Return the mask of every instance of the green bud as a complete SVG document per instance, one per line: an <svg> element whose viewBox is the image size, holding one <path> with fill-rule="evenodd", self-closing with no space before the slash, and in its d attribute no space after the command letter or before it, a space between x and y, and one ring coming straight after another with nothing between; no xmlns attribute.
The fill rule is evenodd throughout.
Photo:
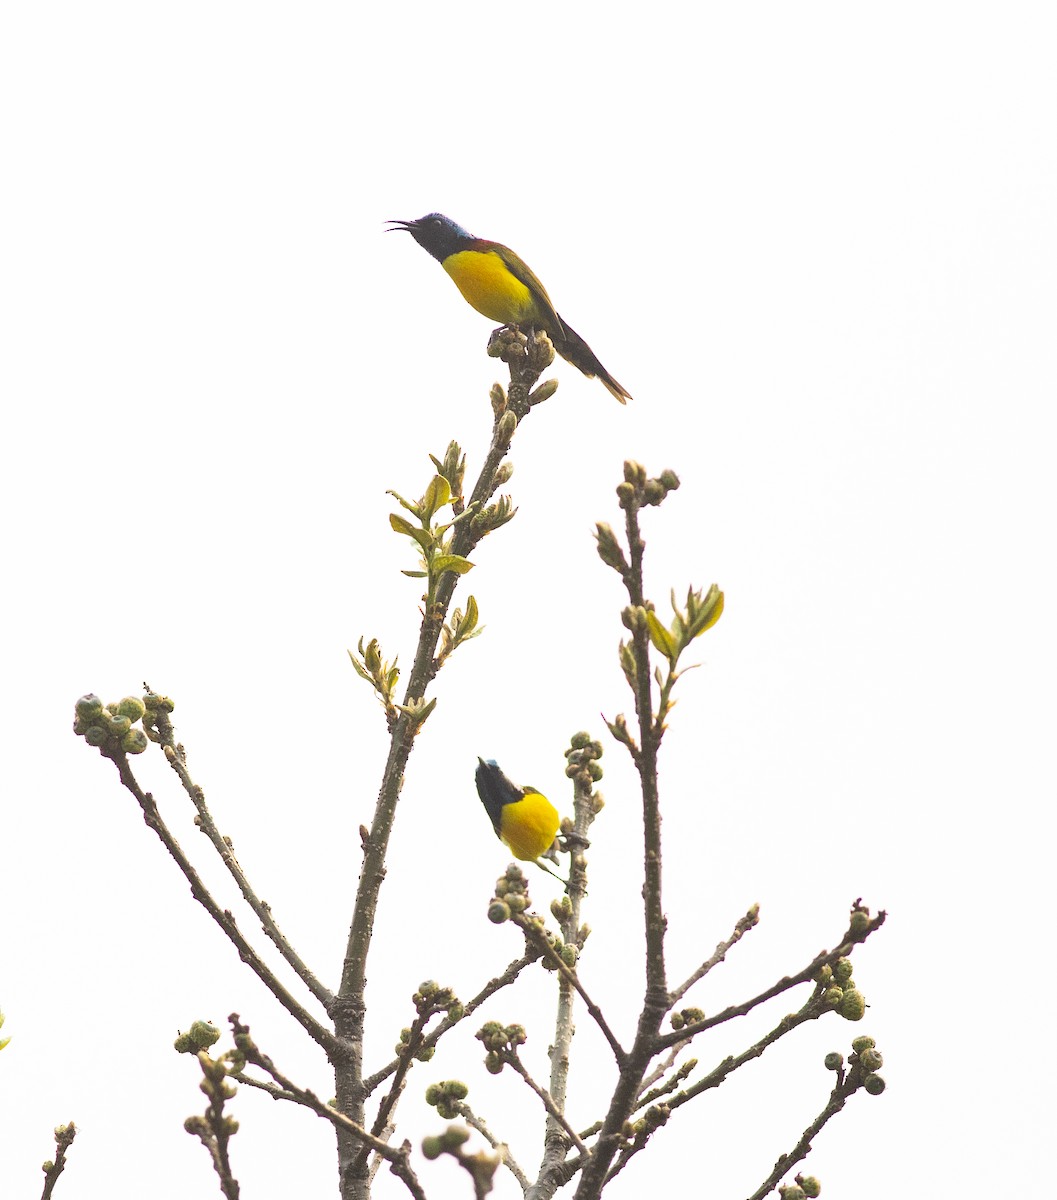
<svg viewBox="0 0 1057 1200"><path fill-rule="evenodd" d="M829 985L833 975L833 970L829 964L823 964L816 973L814 977L815 982L824 985Z"/></svg>
<svg viewBox="0 0 1057 1200"><path fill-rule="evenodd" d="M503 1071L503 1060L499 1054L490 1051L486 1056L485 1063L486 1070L493 1075L497 1075Z"/></svg>
<svg viewBox="0 0 1057 1200"><path fill-rule="evenodd" d="M838 984L844 984L851 979L853 971L853 965L850 959L842 957L836 960L833 966L833 974L835 979Z"/></svg>
<svg viewBox="0 0 1057 1200"><path fill-rule="evenodd" d="M844 994L843 989L835 985L828 988L825 993L823 999L826 1004L835 1007L840 1004Z"/></svg>
<svg viewBox="0 0 1057 1200"><path fill-rule="evenodd" d="M666 490L662 484L658 480L650 479L646 483L644 489L644 500L647 505L658 505L665 498Z"/></svg>
<svg viewBox="0 0 1057 1200"><path fill-rule="evenodd" d="M624 482L617 486L616 491L619 505L622 509L626 509L630 508L634 499L635 490L631 483Z"/></svg>
<svg viewBox="0 0 1057 1200"><path fill-rule="evenodd" d="M866 1050L874 1048L876 1044L875 1040L871 1037L867 1035L861 1035L852 1040L852 1050L861 1055Z"/></svg>
<svg viewBox="0 0 1057 1200"><path fill-rule="evenodd" d="M868 1074L863 1081L863 1086L868 1094L876 1096L881 1094L885 1089L886 1085L884 1079L880 1076L876 1074Z"/></svg>
<svg viewBox="0 0 1057 1200"><path fill-rule="evenodd" d="M838 1010L841 1016L850 1021L859 1021L865 1016L866 1002L861 992L853 989L844 992Z"/></svg>
<svg viewBox="0 0 1057 1200"><path fill-rule="evenodd" d="M142 728L131 728L124 736L121 741L121 746L126 754L139 754L144 752L149 744L148 736Z"/></svg>
<svg viewBox="0 0 1057 1200"><path fill-rule="evenodd" d="M534 405L545 401L553 395L558 387L558 381L552 378L543 381L529 396L529 403Z"/></svg>
<svg viewBox="0 0 1057 1200"><path fill-rule="evenodd" d="M107 724L109 734L114 737L120 739L128 732L131 727L131 720L126 716L112 715Z"/></svg>
<svg viewBox="0 0 1057 1200"><path fill-rule="evenodd" d="M680 485L680 481L676 474L668 468L660 473L659 480L667 490L677 490Z"/></svg>
<svg viewBox="0 0 1057 1200"><path fill-rule="evenodd" d="M133 722L140 720L145 713L146 708L142 700L137 697L129 696L119 701L114 710L118 715L127 717Z"/></svg>
<svg viewBox="0 0 1057 1200"><path fill-rule="evenodd" d="M213 1045L219 1040L221 1033L219 1029L208 1022L199 1020L192 1023L187 1035L196 1043L196 1049L205 1049Z"/></svg>
<svg viewBox="0 0 1057 1200"><path fill-rule="evenodd" d="M850 924L850 930L853 935L857 936L861 936L867 932L870 924L869 909L854 909L851 915Z"/></svg>
<svg viewBox="0 0 1057 1200"><path fill-rule="evenodd" d="M837 1071L843 1066L844 1060L843 1055L838 1052L829 1052L824 1059L824 1064L826 1069L832 1071Z"/></svg>
<svg viewBox="0 0 1057 1200"><path fill-rule="evenodd" d="M440 1137L433 1135L423 1138L421 1145L421 1150L424 1157L428 1160L436 1160L444 1151L443 1143Z"/></svg>
<svg viewBox="0 0 1057 1200"><path fill-rule="evenodd" d="M818 1197L821 1191L821 1184L817 1177L811 1176L802 1177L798 1175L797 1180L803 1191L805 1196L812 1199Z"/></svg>
<svg viewBox="0 0 1057 1200"><path fill-rule="evenodd" d="M108 734L106 730L97 725L92 725L86 731L84 735L85 740L90 746L99 747L104 745L108 739Z"/></svg>
<svg viewBox="0 0 1057 1200"><path fill-rule="evenodd" d="M599 556L604 563L618 571L624 572L628 566L622 549L610 525L601 522L596 524L596 546Z"/></svg>
<svg viewBox="0 0 1057 1200"><path fill-rule="evenodd" d="M806 1195L803 1188L799 1184L784 1185L778 1189L780 1197L784 1200L805 1200Z"/></svg>
<svg viewBox="0 0 1057 1200"><path fill-rule="evenodd" d="M84 721L90 721L95 717L101 714L104 706L102 700L95 693L89 693L82 696L75 703L75 714Z"/></svg>
<svg viewBox="0 0 1057 1200"><path fill-rule="evenodd" d="M864 1071L869 1073L873 1073L879 1070L883 1065L883 1056L878 1050L871 1048L862 1052L859 1056L859 1062Z"/></svg>
<svg viewBox="0 0 1057 1200"><path fill-rule="evenodd" d="M509 920L511 916L511 910L508 904L500 900L493 900L488 909L488 917L489 921L495 924L501 924Z"/></svg>
<svg viewBox="0 0 1057 1200"><path fill-rule="evenodd" d="M493 478L493 488L498 489L508 482L514 473L514 467L512 463L507 462L500 465Z"/></svg>
<svg viewBox="0 0 1057 1200"><path fill-rule="evenodd" d="M514 411L507 409L499 419L497 429L497 436L500 443L503 444L509 443L517 427L518 421Z"/></svg>

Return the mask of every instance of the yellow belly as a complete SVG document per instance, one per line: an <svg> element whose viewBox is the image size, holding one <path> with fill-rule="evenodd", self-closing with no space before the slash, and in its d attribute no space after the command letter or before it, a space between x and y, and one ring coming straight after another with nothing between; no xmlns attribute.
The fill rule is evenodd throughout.
<svg viewBox="0 0 1057 1200"><path fill-rule="evenodd" d="M524 861L533 861L549 849L559 829L559 815L551 803L539 793L529 792L522 800L502 806L501 819L501 837L517 858Z"/></svg>
<svg viewBox="0 0 1057 1200"><path fill-rule="evenodd" d="M530 290L511 273L498 255L493 252L463 251L450 256L441 263L468 303L478 311L492 320L504 324L528 324L539 318Z"/></svg>

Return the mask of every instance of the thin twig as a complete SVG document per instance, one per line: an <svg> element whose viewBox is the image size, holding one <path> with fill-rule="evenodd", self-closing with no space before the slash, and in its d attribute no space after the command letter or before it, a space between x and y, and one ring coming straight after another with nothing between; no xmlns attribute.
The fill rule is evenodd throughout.
<svg viewBox="0 0 1057 1200"><path fill-rule="evenodd" d="M403 1182L416 1200L427 1200L410 1164L411 1145L406 1141L398 1148L374 1136L346 1115L320 1099L310 1090L299 1087L279 1071L270 1057L262 1053L251 1038L248 1027L241 1024L238 1014L231 1014L229 1020L232 1025L236 1046L249 1062L266 1072L282 1090L292 1096L297 1102L310 1109L339 1129L350 1135L359 1143L367 1145L388 1163L391 1171Z"/></svg>
<svg viewBox="0 0 1057 1200"><path fill-rule="evenodd" d="M551 1118L558 1123L571 1142L581 1154L588 1155L588 1149L580 1139L578 1134L573 1130L562 1112L558 1109L549 1093L538 1085L521 1062L517 1055L511 1051L504 1055L504 1062L516 1071L541 1101Z"/></svg>
<svg viewBox="0 0 1057 1200"><path fill-rule="evenodd" d="M836 949L821 952L808 965L795 975L785 977L753 998L738 1005L731 1006L715 1015L684 1026L680 1030L658 1037L655 1050L664 1049L686 1038L690 1038L708 1029L738 1017L746 1015L762 1003L806 982L812 982L822 965L830 964L850 951L849 940L846 936ZM870 920L868 927L856 940L863 941L884 923L887 914L883 910Z"/></svg>
<svg viewBox="0 0 1057 1200"><path fill-rule="evenodd" d="M758 923L759 906L755 905L736 923L733 933L727 940L718 944L712 957L707 960L682 984L670 992L669 999L670 1006L674 1008L677 1003L693 986L719 963L724 961L727 953L742 937Z"/></svg>
<svg viewBox="0 0 1057 1200"><path fill-rule="evenodd" d="M231 1078L237 1082L264 1092L276 1101L280 1100L299 1104L302 1103L298 1096L283 1089L272 1081L260 1080L246 1074L242 1071L233 1070L229 1072Z"/></svg>
<svg viewBox="0 0 1057 1200"><path fill-rule="evenodd" d="M203 1049L197 1057L204 1076L202 1087L208 1097L205 1115L189 1117L184 1124L185 1131L198 1137L209 1153L223 1193L227 1200L239 1200L240 1187L232 1172L229 1151L230 1140L238 1128L237 1123L224 1115L225 1103L236 1090L228 1084L228 1070L225 1061L212 1059Z"/></svg>
<svg viewBox="0 0 1057 1200"><path fill-rule="evenodd" d="M626 741L639 775L642 795L643 844L643 906L646 984L634 1042L621 1067L598 1138L585 1161L575 1195L576 1200L594 1200L600 1196L614 1158L622 1142L623 1127L636 1102L644 1075L657 1051L659 1027L669 1007L664 942L667 924L663 909L661 824L658 783L658 754L665 727L663 719L653 713L653 677L650 664L650 639L645 613L643 562L645 547L638 521L639 507L646 502L646 476L644 468L631 462L625 464L625 484L618 490L624 510L630 565L621 572L630 601L626 612L631 630L631 664L625 669L633 692L639 733L637 750L630 735Z"/></svg>
<svg viewBox="0 0 1057 1200"><path fill-rule="evenodd" d="M239 888L245 900L259 920L265 933L275 945L283 957L317 1000L328 1010L334 999L333 994L304 962L278 927L269 905L258 897L234 853L231 842L220 833L206 803L203 789L191 779L181 747L172 744L171 738L166 744L162 722L158 720L159 731L163 736L163 743L173 747L166 757L198 811L198 826L206 835ZM159 716L167 719L167 714L163 712Z"/></svg>
<svg viewBox="0 0 1057 1200"><path fill-rule="evenodd" d="M548 940L540 926L520 913L514 913L512 919L523 931L528 939L554 964L558 973L574 987L583 1000L588 1012L602 1033L612 1050L618 1066L623 1066L627 1058L627 1054L608 1025L601 1010L586 991L574 969L569 967Z"/></svg>
<svg viewBox="0 0 1057 1200"><path fill-rule="evenodd" d="M828 1102L815 1119L804 1131L800 1139L788 1153L779 1157L772 1171L757 1190L747 1200L763 1200L773 1189L781 1178L798 1162L806 1158L811 1149L811 1141L835 1115L842 1110L850 1096L857 1090L858 1086L850 1076L838 1082L831 1093Z"/></svg>
<svg viewBox="0 0 1057 1200"><path fill-rule="evenodd" d="M75 1124L71 1121L67 1124L56 1128L54 1132L56 1151L54 1160L45 1163L43 1168L45 1179L41 1200L50 1200L59 1177L65 1168L67 1151L74 1141L77 1132Z"/></svg>
<svg viewBox="0 0 1057 1200"><path fill-rule="evenodd" d="M422 1048L430 1048L435 1046L443 1034L471 1015L487 1000L499 991L515 982L523 970L535 960L535 956L526 954L511 962L502 974L492 979L469 1001L465 1005L461 1017L448 1016L422 1040ZM398 1069L401 1060L399 1056L382 1068L364 1079L362 1085L365 1096L369 1095Z"/></svg>
<svg viewBox="0 0 1057 1200"><path fill-rule="evenodd" d="M155 832L190 884L192 895L206 910L236 948L241 959L249 966L277 1000L324 1050L332 1060L341 1049L338 1039L300 1004L278 979L241 932L230 911L222 909L205 885L162 818L152 794L143 792L131 771L125 753L118 748L105 751L115 763L122 783L139 802L146 824Z"/></svg>
<svg viewBox="0 0 1057 1200"><path fill-rule="evenodd" d="M523 1192L527 1191L530 1185L527 1176L514 1158L507 1144L499 1141L491 1132L486 1123L463 1101L456 1103L456 1108L460 1116L483 1137L493 1150L501 1154L503 1164L515 1178L521 1187Z"/></svg>

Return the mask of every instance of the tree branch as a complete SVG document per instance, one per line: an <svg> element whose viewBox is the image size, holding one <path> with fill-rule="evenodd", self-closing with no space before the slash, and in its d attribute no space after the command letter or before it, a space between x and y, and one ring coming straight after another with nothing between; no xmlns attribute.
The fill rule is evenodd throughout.
<svg viewBox="0 0 1057 1200"><path fill-rule="evenodd" d="M59 1177L65 1168L66 1162L66 1153L76 1137L77 1129L73 1121L58 1127L54 1130L56 1152L54 1160L48 1161L43 1164L45 1179L41 1200L50 1200Z"/></svg>
<svg viewBox="0 0 1057 1200"><path fill-rule="evenodd" d="M333 993L323 985L295 951L276 923L269 905L258 897L234 853L231 841L220 833L206 804L204 790L190 778L183 747L175 743L173 726L166 710L155 712L155 727L169 763L198 811L197 825L206 835L234 880L247 903L260 921L264 931L296 974L326 1010L333 1001ZM150 693L149 684L144 687Z"/></svg>
<svg viewBox="0 0 1057 1200"><path fill-rule="evenodd" d="M669 998L669 1005L673 1008L690 989L717 965L725 960L727 952L750 930L759 922L759 908L758 904L752 906L744 916L739 919L731 936L726 940L718 944L712 957L707 960L682 984L671 992Z"/></svg>
<svg viewBox="0 0 1057 1200"><path fill-rule="evenodd" d="M333 1060L341 1048L334 1034L313 1017L287 990L240 931L230 911L221 909L161 817L153 795L142 791L130 768L125 753L118 748L106 747L103 752L115 763L122 783L132 794L140 805L146 824L155 832L190 884L193 897L202 905L236 948L240 957L254 972L276 999Z"/></svg>

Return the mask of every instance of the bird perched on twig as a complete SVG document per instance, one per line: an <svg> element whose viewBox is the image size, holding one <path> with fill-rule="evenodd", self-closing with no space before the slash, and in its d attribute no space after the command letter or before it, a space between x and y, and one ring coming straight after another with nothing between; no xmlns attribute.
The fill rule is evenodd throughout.
<svg viewBox="0 0 1057 1200"><path fill-rule="evenodd" d="M589 346L558 314L541 282L519 256L503 244L474 237L454 221L440 213L431 213L415 221L390 221L390 231L405 230L443 266L469 304L484 315L503 324L545 331L559 354L589 377L597 376L613 396L623 404L631 395L603 366Z"/></svg>

